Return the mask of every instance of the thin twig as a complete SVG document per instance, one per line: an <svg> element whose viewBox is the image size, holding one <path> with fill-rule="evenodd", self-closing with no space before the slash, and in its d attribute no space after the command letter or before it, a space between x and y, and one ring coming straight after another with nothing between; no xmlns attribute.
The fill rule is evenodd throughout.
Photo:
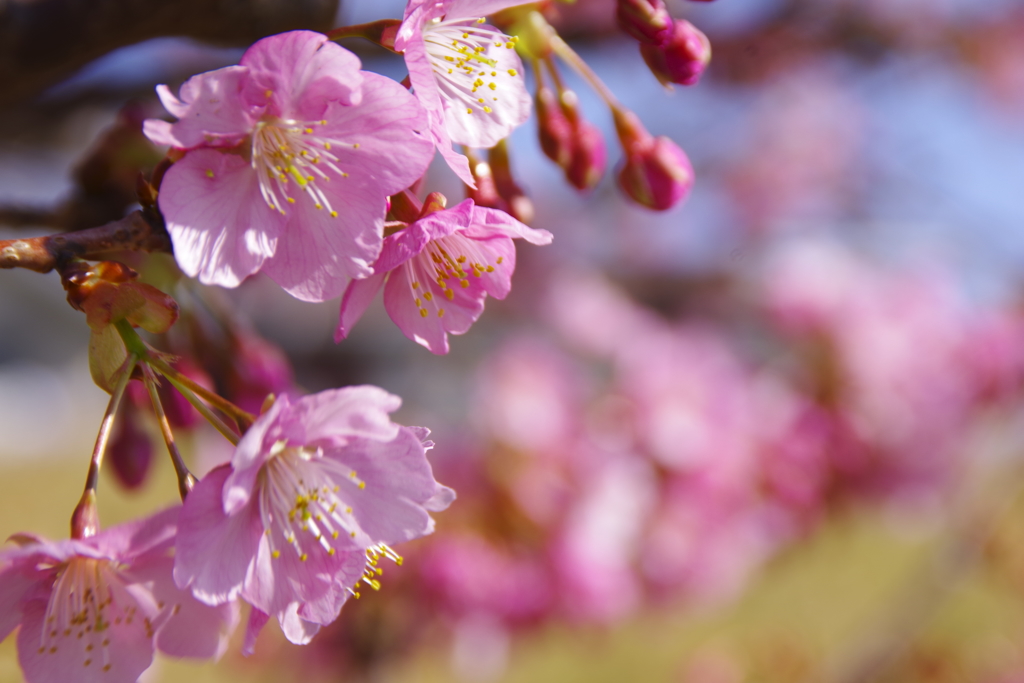
<svg viewBox="0 0 1024 683"><path fill-rule="evenodd" d="M244 432L255 420L255 416L219 395L207 389L185 375L177 371L167 363L158 357L153 356L147 360L153 368L173 382L176 386L180 383L211 405L234 419Z"/></svg>
<svg viewBox="0 0 1024 683"><path fill-rule="evenodd" d="M122 219L94 228L70 233L23 239L0 240L0 268L23 268L42 273L49 272L74 257L92 259L111 251L126 250L170 253L172 249L169 237L158 217L149 217L138 209Z"/></svg>
<svg viewBox="0 0 1024 683"><path fill-rule="evenodd" d="M238 444L240 437L230 426L219 417L205 404L186 386L178 381L173 377L169 375L164 375L197 411L201 413L205 419L211 423L226 439L234 445Z"/></svg>

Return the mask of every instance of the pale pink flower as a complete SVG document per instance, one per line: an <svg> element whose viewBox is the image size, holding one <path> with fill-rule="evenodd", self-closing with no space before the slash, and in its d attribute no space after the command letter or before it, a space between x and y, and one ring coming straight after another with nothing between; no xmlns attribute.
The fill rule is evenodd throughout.
<svg viewBox="0 0 1024 683"><path fill-rule="evenodd" d="M254 606L247 649L269 615L277 617L289 641L306 644L320 627L336 619L343 604L361 580L377 589L378 557L399 559L389 545L432 533L434 524L427 511L442 511L454 498L454 493L434 480L426 455L425 430L392 424L387 414L399 408L400 399L376 387L362 386L327 391L292 401L281 395L240 440L230 464L215 469L200 481L184 503L175 561L174 579L204 602L215 605L239 596Z"/></svg>
<svg viewBox="0 0 1024 683"><path fill-rule="evenodd" d="M404 55L415 95L428 111L431 132L438 149L454 172L468 185L475 186L466 157L452 150L451 143L480 148L492 147L528 118L532 100L525 87L521 62L514 49L515 40L483 22L485 15L513 6L523 4L522 0L410 0L395 41L395 49Z"/></svg>
<svg viewBox="0 0 1024 683"><path fill-rule="evenodd" d="M237 602L210 608L175 587L171 574L173 560L169 552L174 543L179 508L172 508L149 518L109 528L91 537L54 542L21 534L13 539L20 545L0 554L0 638L6 637L19 623L18 658L28 683L63 683L67 681L114 683L132 683L152 664L154 648L175 656L208 658L222 655L238 617Z"/></svg>
<svg viewBox="0 0 1024 683"><path fill-rule="evenodd" d="M380 249L387 196L403 189L422 175L433 153L424 110L398 82L361 70L358 58L318 33L296 31L260 39L243 56L238 65L196 75L182 86L179 100L163 85L157 93L178 122L146 121L145 132L152 141L189 151L169 169L160 187L159 204L174 244L175 255L182 270L204 283L233 287L250 275L261 270L299 299L318 301L339 295L349 279L366 276Z"/></svg>
<svg viewBox="0 0 1024 683"><path fill-rule="evenodd" d="M483 312L486 295L503 299L511 289L511 278L515 265L515 249L512 238L521 238L538 245L551 243L552 235L546 231L531 229L500 210L479 207L467 199L454 207L428 214L387 238L371 277L351 282L344 293L335 341L344 339L369 305L377 291L383 286L385 309L406 336L438 355L448 352L447 334L463 334Z"/></svg>

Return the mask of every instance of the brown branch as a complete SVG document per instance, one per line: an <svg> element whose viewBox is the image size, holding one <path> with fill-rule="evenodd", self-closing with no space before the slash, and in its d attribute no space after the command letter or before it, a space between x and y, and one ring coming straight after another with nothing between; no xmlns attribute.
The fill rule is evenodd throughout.
<svg viewBox="0 0 1024 683"><path fill-rule="evenodd" d="M25 99L62 80L92 60L115 49L156 37L183 36L224 45L245 46L266 35L301 28L323 31L331 29L339 0L7 0L0 3L0 102L10 103Z"/></svg>
<svg viewBox="0 0 1024 683"><path fill-rule="evenodd" d="M141 211L136 210L124 218L98 227L71 233L23 239L0 240L0 268L23 268L42 273L49 272L72 258L94 259L108 252L123 250L154 252L171 252L170 238L158 217L149 218Z"/></svg>

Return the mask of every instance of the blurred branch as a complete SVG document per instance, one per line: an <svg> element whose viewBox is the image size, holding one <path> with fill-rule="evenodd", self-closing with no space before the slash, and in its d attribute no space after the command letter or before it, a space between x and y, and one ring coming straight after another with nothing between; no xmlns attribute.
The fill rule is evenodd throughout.
<svg viewBox="0 0 1024 683"><path fill-rule="evenodd" d="M0 240L0 268L23 268L42 273L47 273L73 257L92 259L111 251L127 250L153 252L171 252L170 239L159 217L147 215L137 210L122 219L94 228L72 233L24 239Z"/></svg>
<svg viewBox="0 0 1024 683"><path fill-rule="evenodd" d="M0 103L10 103L29 98L65 78L89 62L115 49L153 38L165 36L183 36L217 44L245 46L266 35L301 28L324 31L331 28L340 0L0 0Z"/></svg>
<svg viewBox="0 0 1024 683"><path fill-rule="evenodd" d="M43 226L41 225L57 227L60 223L58 213L52 210L31 207L17 206L0 206L0 225L14 228Z"/></svg>

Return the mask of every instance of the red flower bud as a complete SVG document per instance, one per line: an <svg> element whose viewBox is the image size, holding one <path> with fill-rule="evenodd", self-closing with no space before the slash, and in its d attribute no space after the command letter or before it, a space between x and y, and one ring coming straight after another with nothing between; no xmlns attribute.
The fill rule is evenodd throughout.
<svg viewBox="0 0 1024 683"><path fill-rule="evenodd" d="M625 154L625 160L618 174L619 185L628 196L639 204L655 210L667 210L685 198L693 184L694 175L691 163L682 149L667 137L653 138L633 112L622 109L615 109L614 114L616 129Z"/></svg>
<svg viewBox="0 0 1024 683"><path fill-rule="evenodd" d="M659 45L666 41L671 33L673 22L662 0L617 0L616 19L620 28L643 44Z"/></svg>
<svg viewBox="0 0 1024 683"><path fill-rule="evenodd" d="M227 380L227 396L237 405L247 411L258 414L263 402L269 394L279 395L294 388L292 368L285 354L277 347L263 338L251 333L240 333L235 338L233 361Z"/></svg>
<svg viewBox="0 0 1024 683"><path fill-rule="evenodd" d="M650 69L662 84L672 83L684 85L692 85L696 83L711 59L711 44L703 33L689 22L677 20L669 38L661 45L641 44L640 48L641 54Z"/></svg>
<svg viewBox="0 0 1024 683"><path fill-rule="evenodd" d="M573 127L563 111L556 93L548 87L541 87L537 90L535 101L540 145L546 156L563 168L567 167L571 160L573 148Z"/></svg>
<svg viewBox="0 0 1024 683"><path fill-rule="evenodd" d="M631 152L627 152L626 160L619 172L618 181L620 186L630 198L642 205L655 210L667 210L684 199L692 187L694 175L691 163L682 149L667 137L660 136L634 148Z"/></svg>
<svg viewBox="0 0 1024 683"><path fill-rule="evenodd" d="M124 401L122 411L109 446L108 457L115 479L126 489L135 489L143 484L151 468L154 453L151 439L139 424L140 414L131 401Z"/></svg>
<svg viewBox="0 0 1024 683"><path fill-rule="evenodd" d="M604 139L599 129L588 121L579 119L575 128L571 160L570 164L566 170L566 177L573 186L579 190L586 191L593 189L603 176L606 168L607 154Z"/></svg>

